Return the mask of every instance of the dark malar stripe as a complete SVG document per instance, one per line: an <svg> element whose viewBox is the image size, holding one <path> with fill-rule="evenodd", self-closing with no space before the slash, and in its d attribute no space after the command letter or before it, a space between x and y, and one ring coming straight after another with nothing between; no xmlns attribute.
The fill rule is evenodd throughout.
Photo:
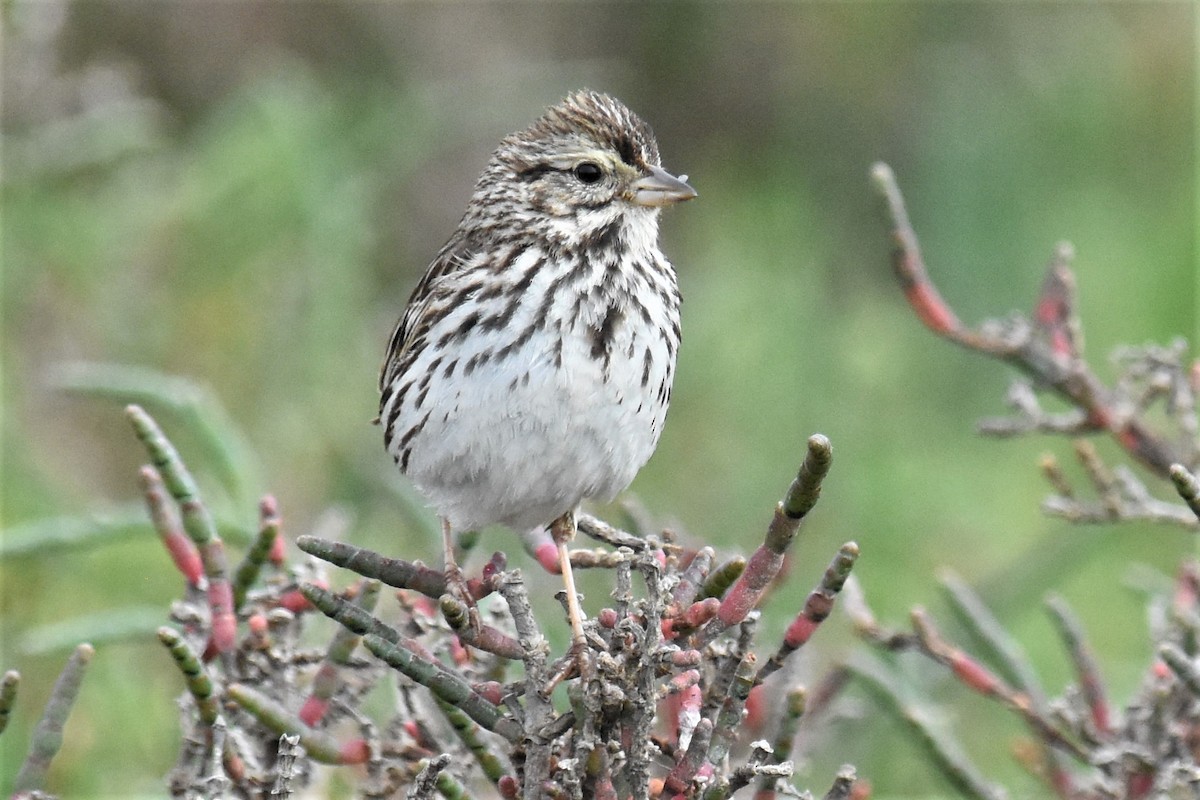
<svg viewBox="0 0 1200 800"><path fill-rule="evenodd" d="M584 251L590 253L610 253L617 245L622 226L619 220L613 220L607 224L593 230L584 236L581 243Z"/></svg>

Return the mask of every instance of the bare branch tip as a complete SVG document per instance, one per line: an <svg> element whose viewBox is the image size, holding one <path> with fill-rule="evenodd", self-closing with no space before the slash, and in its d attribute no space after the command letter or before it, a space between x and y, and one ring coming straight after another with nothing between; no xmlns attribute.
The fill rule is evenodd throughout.
<svg viewBox="0 0 1200 800"><path fill-rule="evenodd" d="M828 473L832 459L832 446L830 440L822 434L817 433L809 437L807 444L807 454L805 459L806 465L814 475L821 477Z"/></svg>
<svg viewBox="0 0 1200 800"><path fill-rule="evenodd" d="M261 516L278 516L278 502L275 496L271 494L266 494L260 499L259 508Z"/></svg>
<svg viewBox="0 0 1200 800"><path fill-rule="evenodd" d="M878 190L884 193L888 193L895 188L895 176L893 171L889 165L881 160L873 164L870 169L870 178Z"/></svg>

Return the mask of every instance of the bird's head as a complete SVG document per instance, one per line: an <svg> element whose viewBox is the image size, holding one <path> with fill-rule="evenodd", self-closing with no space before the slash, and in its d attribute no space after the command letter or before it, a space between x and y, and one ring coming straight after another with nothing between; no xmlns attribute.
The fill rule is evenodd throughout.
<svg viewBox="0 0 1200 800"><path fill-rule="evenodd" d="M653 218L659 208L697 196L684 176L676 177L661 168L657 141L650 127L620 101L602 93L584 90L573 93L547 111L528 128L505 138L494 153L477 186L472 205L488 210L491 223L524 225L541 218L553 225L571 222L590 228L616 218Z"/></svg>

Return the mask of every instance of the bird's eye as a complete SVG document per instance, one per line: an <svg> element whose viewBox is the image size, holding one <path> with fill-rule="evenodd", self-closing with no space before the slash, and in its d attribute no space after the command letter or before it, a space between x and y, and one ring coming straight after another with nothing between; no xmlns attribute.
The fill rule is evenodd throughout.
<svg viewBox="0 0 1200 800"><path fill-rule="evenodd" d="M599 165L593 162L585 161L575 166L573 172L576 178L581 182L585 184L594 184L601 180L603 176L603 171Z"/></svg>

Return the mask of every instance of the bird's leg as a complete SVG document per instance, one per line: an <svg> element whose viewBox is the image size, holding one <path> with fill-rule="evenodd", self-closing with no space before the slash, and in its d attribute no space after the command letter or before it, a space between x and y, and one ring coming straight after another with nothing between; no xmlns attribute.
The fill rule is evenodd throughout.
<svg viewBox="0 0 1200 800"><path fill-rule="evenodd" d="M457 593L462 601L467 606L469 619L477 631L480 627L480 622L478 610L473 596L454 554L454 539L452 530L448 519L441 518L442 525L444 556L444 573L448 592Z"/></svg>
<svg viewBox="0 0 1200 800"><path fill-rule="evenodd" d="M560 570L565 587L568 615L572 630L572 647L582 655L586 646L582 622L583 618L578 599L567 545L575 536L575 522L573 512L568 511L550 524L550 532L558 551Z"/></svg>

